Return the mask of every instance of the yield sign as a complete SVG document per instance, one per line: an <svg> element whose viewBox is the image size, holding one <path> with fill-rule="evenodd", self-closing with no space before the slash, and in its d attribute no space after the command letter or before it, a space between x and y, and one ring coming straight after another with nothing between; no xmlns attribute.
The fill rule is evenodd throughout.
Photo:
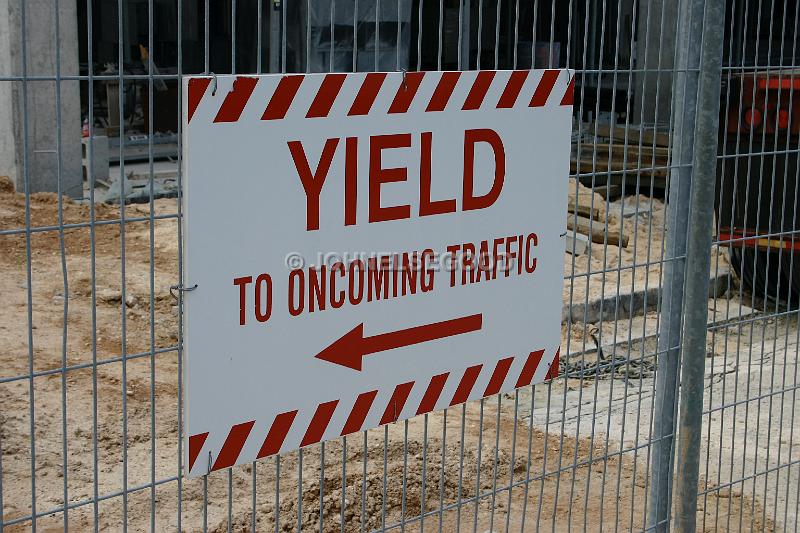
<svg viewBox="0 0 800 533"><path fill-rule="evenodd" d="M215 92L209 76L185 79L183 133L185 283L198 288L185 294L185 468L191 477L539 381L549 374L559 345L566 208L572 114L573 73L565 70L217 76Z"/></svg>

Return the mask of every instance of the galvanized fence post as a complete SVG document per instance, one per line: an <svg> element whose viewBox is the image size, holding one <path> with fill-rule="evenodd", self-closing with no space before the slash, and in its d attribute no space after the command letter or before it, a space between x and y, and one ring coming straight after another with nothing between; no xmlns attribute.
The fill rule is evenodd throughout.
<svg viewBox="0 0 800 533"><path fill-rule="evenodd" d="M674 67L672 79L672 118L671 153L668 204L666 215L667 233L664 254L661 311L657 352L658 356L652 441L650 500L648 525L657 531L668 531L672 495L673 449L676 422L679 367L689 208L688 200L691 188L691 166L695 132L694 121L697 108L697 77L700 61L700 46L692 46L699 38L702 27L702 0L681 0L678 10L678 19L674 27L677 31Z"/></svg>
<svg viewBox="0 0 800 533"><path fill-rule="evenodd" d="M675 148L670 195L671 204L667 248L669 260L665 266L663 317L659 340L660 361L656 401L659 406L654 426L655 450L652 467L653 483L650 525L657 530L668 530L672 493L672 456L675 431L678 435L675 501L675 525L677 531L694 531L696 521L706 339L707 307L712 239L723 32L719 31L714 22L724 20L725 8L723 0L692 0L681 6L680 19L681 37L678 42L677 80L683 78L684 84L676 83L674 105ZM680 418L675 425L677 374L680 365Z"/></svg>
<svg viewBox="0 0 800 533"><path fill-rule="evenodd" d="M701 30L700 61L695 129L695 143L692 167L692 183L686 266L684 327L681 368L681 392L678 431L677 463L681 474L676 477L675 525L678 532L694 532L696 522L701 435L708 310L709 276L713 235L713 221L719 117L723 31L718 30L717 22L725 20L725 4L723 0L710 0L705 3L704 23Z"/></svg>

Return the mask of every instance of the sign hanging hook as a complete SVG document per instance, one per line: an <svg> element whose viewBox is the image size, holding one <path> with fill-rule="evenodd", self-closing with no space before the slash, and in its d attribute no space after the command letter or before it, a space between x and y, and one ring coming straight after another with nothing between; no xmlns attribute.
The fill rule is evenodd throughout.
<svg viewBox="0 0 800 533"><path fill-rule="evenodd" d="M185 287L181 284L171 285L169 289L170 293L174 299L178 300L179 298L178 293L191 292L198 288L198 284L194 284L193 286L189 287Z"/></svg>

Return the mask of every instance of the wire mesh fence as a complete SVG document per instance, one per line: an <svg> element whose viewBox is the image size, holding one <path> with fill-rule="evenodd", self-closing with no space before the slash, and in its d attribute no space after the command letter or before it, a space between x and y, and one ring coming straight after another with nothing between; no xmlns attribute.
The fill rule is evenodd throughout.
<svg viewBox="0 0 800 533"><path fill-rule="evenodd" d="M799 275L795 268L800 140L798 5L796 0L660 1L426 0L142 0L0 1L0 113L2 117L0 185L0 530L151 530L354 531L435 529L440 531L639 530L796 530L800 489L796 432ZM575 92L569 201L565 230L562 325L559 376L545 382L193 479L184 479L182 364L183 265L181 189L188 179L181 169L181 77L192 74L565 68L575 69ZM235 168L217 186L236 187Z"/></svg>

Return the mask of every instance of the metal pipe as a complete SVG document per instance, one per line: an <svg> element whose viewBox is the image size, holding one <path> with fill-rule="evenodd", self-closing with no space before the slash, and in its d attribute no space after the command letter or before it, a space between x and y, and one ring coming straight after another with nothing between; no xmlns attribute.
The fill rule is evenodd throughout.
<svg viewBox="0 0 800 533"><path fill-rule="evenodd" d="M678 9L675 67L680 70L673 79L672 117L673 127L671 143L672 154L666 222L667 234L659 332L658 351L664 353L659 357L656 377L655 408L652 439L654 444L651 459L651 504L647 523L657 531L668 531L672 495L673 443L677 403L677 382L679 367L681 332L689 209L688 200L691 188L691 169L688 164L693 160L692 153L694 145L694 121L697 105L697 71L700 61L699 46L691 46L693 39L698 40L702 21L702 0L682 0Z"/></svg>
<svg viewBox="0 0 800 533"><path fill-rule="evenodd" d="M698 86L690 211L685 280L685 320L682 353L680 410L678 425L678 438L677 460L681 467L681 474L676 481L676 532L695 532L702 423L703 392L706 352L707 301L713 232L713 214L716 177L716 161L720 98L722 48L723 32L717 30L714 23L725 19L725 3L721 0L709 0L701 3L705 8L704 23L697 35L701 35L700 57L700 71Z"/></svg>

